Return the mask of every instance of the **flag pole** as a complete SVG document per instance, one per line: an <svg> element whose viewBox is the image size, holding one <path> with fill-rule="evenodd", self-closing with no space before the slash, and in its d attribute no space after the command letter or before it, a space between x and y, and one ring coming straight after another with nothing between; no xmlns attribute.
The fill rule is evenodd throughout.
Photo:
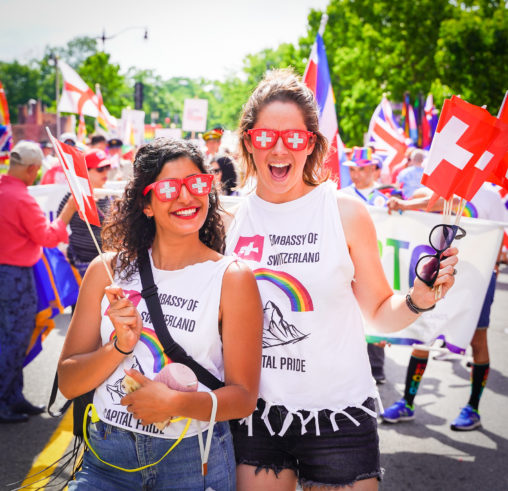
<svg viewBox="0 0 508 491"><path fill-rule="evenodd" d="M91 228L91 226L86 215L85 210L81 209L80 204L75 200L76 205L81 212L83 220L86 224L95 246L103 264L105 268L112 285L114 285L114 280L106 261L103 253L99 245ZM59 159L63 169L69 183L69 179L67 175L68 170L65 165L65 160L60 152L60 148L58 145L54 145L56 153ZM54 138L50 131L48 127L46 127L46 130L50 139L53 143ZM74 199L71 191L71 196L69 199Z"/></svg>
<svg viewBox="0 0 508 491"><path fill-rule="evenodd" d="M56 102L56 128L57 138L60 138L61 132L61 126L59 106L59 78L58 61L58 57L56 54L54 58L55 62L55 80Z"/></svg>
<svg viewBox="0 0 508 491"><path fill-rule="evenodd" d="M322 37L324 33L327 23L328 19L328 15L326 13L324 14L323 14L321 18L320 25L318 32L318 34Z"/></svg>

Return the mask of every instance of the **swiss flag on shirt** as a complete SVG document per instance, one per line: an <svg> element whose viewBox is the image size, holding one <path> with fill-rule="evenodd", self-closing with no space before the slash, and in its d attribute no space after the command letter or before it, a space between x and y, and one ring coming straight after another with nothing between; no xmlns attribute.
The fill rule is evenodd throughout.
<svg viewBox="0 0 508 491"><path fill-rule="evenodd" d="M482 184L495 168L508 148L504 124L491 115L484 109L468 103L457 97L453 96L451 100L445 100L422 179L422 183L447 200L454 194L470 200Z"/></svg>
<svg viewBox="0 0 508 491"><path fill-rule="evenodd" d="M259 235L247 237L239 237L238 241L234 250L234 252L237 256L242 258L259 262L261 261L263 253L264 237Z"/></svg>
<svg viewBox="0 0 508 491"><path fill-rule="evenodd" d="M52 134L48 131L49 136L64 172L73 196L78 208L78 212L81 219L89 223L100 227L101 226L93 196L93 192L89 180L88 173L83 153L75 147L63 143L54 138Z"/></svg>

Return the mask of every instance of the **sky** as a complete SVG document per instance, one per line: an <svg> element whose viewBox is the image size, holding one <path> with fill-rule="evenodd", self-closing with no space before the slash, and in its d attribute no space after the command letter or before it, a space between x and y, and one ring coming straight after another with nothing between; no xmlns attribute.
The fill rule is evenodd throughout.
<svg viewBox="0 0 508 491"><path fill-rule="evenodd" d="M143 69L153 69L164 78L179 76L195 78L222 79L241 70L243 58L248 54L256 53L266 48L275 48L283 42L297 43L298 38L306 34L308 15L311 9L324 10L330 0L121 0L0 0L1 11L11 20L3 23L0 33L0 60L25 62L42 56L45 46L64 46L71 39L78 36L101 37L103 33L114 38L106 41L104 50L111 54L111 61L120 64L123 74L131 66ZM148 40L143 39L145 27L148 32ZM97 45L102 49L102 41Z"/></svg>

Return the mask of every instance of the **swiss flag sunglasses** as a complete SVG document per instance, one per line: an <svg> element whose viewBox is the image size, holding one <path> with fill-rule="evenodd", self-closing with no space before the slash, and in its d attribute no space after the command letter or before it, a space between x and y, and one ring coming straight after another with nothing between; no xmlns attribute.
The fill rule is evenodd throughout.
<svg viewBox="0 0 508 491"><path fill-rule="evenodd" d="M190 193L196 196L204 196L209 194L211 190L214 177L212 174L196 174L182 179L172 178L157 181L145 187L143 194L144 196L153 189L158 199L164 202L174 200L180 195L182 185L184 185Z"/></svg>
<svg viewBox="0 0 508 491"><path fill-rule="evenodd" d="M246 130L250 138L253 146L257 149L265 150L274 147L280 136L281 137L285 146L289 149L295 151L299 151L303 150L307 147L309 140L314 134L313 132L302 130L296 130L292 129L288 130L280 131L269 129L258 128L254 129Z"/></svg>

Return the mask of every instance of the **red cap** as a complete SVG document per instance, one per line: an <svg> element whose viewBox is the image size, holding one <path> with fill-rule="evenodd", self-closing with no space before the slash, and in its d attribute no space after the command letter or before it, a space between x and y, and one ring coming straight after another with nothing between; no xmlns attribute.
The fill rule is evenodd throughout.
<svg viewBox="0 0 508 491"><path fill-rule="evenodd" d="M111 166L111 164L107 157L106 153L99 149L94 149L89 152L85 155L85 159L86 163L88 169L94 169L104 167Z"/></svg>

